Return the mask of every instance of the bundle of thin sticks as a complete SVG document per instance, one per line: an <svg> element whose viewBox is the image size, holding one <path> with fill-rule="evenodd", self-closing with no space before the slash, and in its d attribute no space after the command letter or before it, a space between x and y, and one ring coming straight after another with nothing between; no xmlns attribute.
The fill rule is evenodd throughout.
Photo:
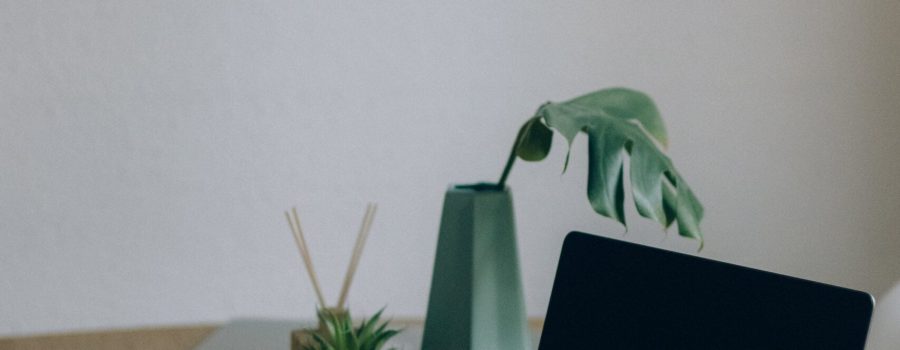
<svg viewBox="0 0 900 350"><path fill-rule="evenodd" d="M377 206L375 203L368 203L366 210L357 238L353 252L343 283L337 306L337 309L343 309L345 304L348 292L354 276L372 224ZM301 256L316 294L320 307L324 309L327 305L321 291L309 251L300 223L295 206L290 212L284 211Z"/></svg>

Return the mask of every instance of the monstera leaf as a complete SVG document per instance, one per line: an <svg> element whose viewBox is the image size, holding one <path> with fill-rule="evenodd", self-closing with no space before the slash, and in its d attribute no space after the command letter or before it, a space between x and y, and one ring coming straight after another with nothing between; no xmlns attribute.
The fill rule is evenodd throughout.
<svg viewBox="0 0 900 350"><path fill-rule="evenodd" d="M630 156L630 177L634 202L640 216L656 221L666 228L677 221L679 235L700 240L702 245L702 236L699 225L703 215L703 207L663 151L668 141L664 125L655 105L648 96L638 91L622 88L614 88L597 91L562 103L548 102L540 107L533 118L529 119L520 130L499 185L503 186L515 157L528 161L540 161L549 154L554 129L566 138L570 146L578 132L587 133L589 151L588 198L594 210L601 215L614 219L627 226L624 213L624 156Z"/></svg>

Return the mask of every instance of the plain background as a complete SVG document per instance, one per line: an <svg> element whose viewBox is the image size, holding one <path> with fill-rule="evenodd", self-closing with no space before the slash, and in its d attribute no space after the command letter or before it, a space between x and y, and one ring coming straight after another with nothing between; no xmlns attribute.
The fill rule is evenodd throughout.
<svg viewBox="0 0 900 350"><path fill-rule="evenodd" d="M282 212L297 205L327 297L335 300L367 200L381 204L349 301L359 315L387 306L391 316L424 316L443 194L448 184L497 180L518 127L546 100L561 101L602 87L625 86L648 92L656 101L669 128L671 158L705 205L706 249L696 254L697 243L663 231L629 209L630 231L592 213L586 198L586 139L575 140L569 172L561 175L566 144L557 136L551 156L541 163L517 163L509 182L514 193L527 306L532 317L545 313L562 238L569 230L580 230L882 294L900 278L900 183L900 117L900 1L551 1L505 2L113 1L0 1L0 335L224 321L238 316L313 317L314 299Z"/></svg>

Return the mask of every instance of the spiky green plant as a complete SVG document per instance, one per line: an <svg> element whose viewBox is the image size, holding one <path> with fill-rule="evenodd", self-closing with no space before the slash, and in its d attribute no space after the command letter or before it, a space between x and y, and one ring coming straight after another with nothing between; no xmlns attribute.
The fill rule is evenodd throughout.
<svg viewBox="0 0 900 350"><path fill-rule="evenodd" d="M327 334L312 333L315 344L303 346L304 350L380 350L389 339L398 334L401 330L387 329L389 321L380 322L380 318L384 309L381 309L368 320L364 319L358 327L354 328L349 313L339 314L333 313L326 310L318 310L319 321L326 326Z"/></svg>

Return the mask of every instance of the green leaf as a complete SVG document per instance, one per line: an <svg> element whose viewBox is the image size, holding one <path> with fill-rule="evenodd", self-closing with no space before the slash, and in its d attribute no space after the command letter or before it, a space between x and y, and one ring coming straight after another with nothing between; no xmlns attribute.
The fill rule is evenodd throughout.
<svg viewBox="0 0 900 350"><path fill-rule="evenodd" d="M551 146L552 138L553 134L551 130L545 126L539 117L533 117L523 125L518 134L515 149L516 155L520 158L527 161L539 161L545 158L549 153Z"/></svg>
<svg viewBox="0 0 900 350"><path fill-rule="evenodd" d="M677 220L679 235L700 240L702 245L702 236L699 225L703 215L703 207L662 150L667 143L665 128L655 105L649 97L640 92L623 88L613 88L595 92L561 103L548 103L541 106L536 114L548 127L557 131L565 137L570 145L579 132L588 134L588 198L594 210L601 215L612 218L625 225L623 176L625 154L630 156L629 176L635 205L639 214L644 217L656 221L666 228ZM532 118L526 125L535 123Z"/></svg>
<svg viewBox="0 0 900 350"><path fill-rule="evenodd" d="M654 103L650 97L643 93L632 89L618 87L596 91L556 105L564 105L569 108L585 111L587 114L570 115L570 119L562 121L555 128L571 142L574 137L581 129L578 125L583 125L584 119L591 119L594 113L601 111L605 114L622 119L636 121L654 138L665 148L669 144L665 126ZM549 102L540 108L554 104Z"/></svg>

